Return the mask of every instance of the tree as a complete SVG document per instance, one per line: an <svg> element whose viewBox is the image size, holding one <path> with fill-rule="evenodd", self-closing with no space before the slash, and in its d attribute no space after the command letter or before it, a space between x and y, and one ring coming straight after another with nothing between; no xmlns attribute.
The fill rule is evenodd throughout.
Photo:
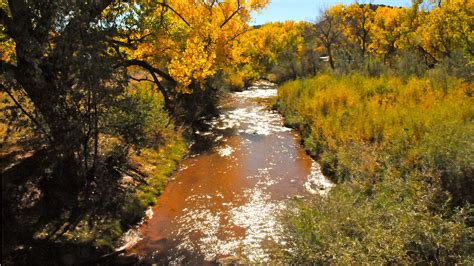
<svg viewBox="0 0 474 266"><path fill-rule="evenodd" d="M385 61L394 55L399 48L401 48L400 40L402 33L401 27L404 9L400 8L386 7L378 7L375 12L371 29L371 42L368 47L369 51L377 56L383 57Z"/></svg>
<svg viewBox="0 0 474 266"><path fill-rule="evenodd" d="M238 44L236 48L241 51L242 59L239 63L227 67L225 71L229 73L229 81L233 84L240 84L241 86L248 81L264 77L270 78L273 81L280 81L295 78L301 74L301 60L305 41L302 32L304 27L308 27L309 23L305 22L298 22L288 21L286 22L275 22L256 27L244 33L238 40Z"/></svg>
<svg viewBox="0 0 474 266"><path fill-rule="evenodd" d="M246 26L250 11L263 7L267 1L169 1L155 2L135 0L126 1L104 0L87 1L57 0L28 1L24 0L11 0L7 3L2 0L0 13L2 52L1 70L2 90L9 92L13 90L23 91L31 101L39 116L34 118L43 124L49 139L49 147L56 162L57 175L53 179L66 189L78 188L85 183L86 178L93 179L96 171L102 118L107 109L117 101L117 95L123 91L129 79L136 79L126 69L130 67L138 67L148 72L150 79L164 96L166 108L172 113L178 94L196 88L221 67L229 62L226 55L231 48L232 42Z"/></svg>
<svg viewBox="0 0 474 266"><path fill-rule="evenodd" d="M366 53L370 40L370 32L372 27L374 12L369 4L361 5L356 3L348 6L343 9L344 33L347 39L352 42L355 43L360 50L362 57L364 57Z"/></svg>
<svg viewBox="0 0 474 266"><path fill-rule="evenodd" d="M339 43L341 36L342 11L343 7L342 5L336 5L323 12L318 21L314 24L317 38L318 38L324 47L328 56L329 62L332 70L335 68L334 63L333 52L333 48Z"/></svg>
<svg viewBox="0 0 474 266"><path fill-rule="evenodd" d="M44 122L53 153L61 169L55 179L65 188L74 189L84 183L84 176L92 178L97 156L98 136L99 132L98 125L101 107L123 88L123 72L114 67L117 61L117 57L108 53L106 39L117 27L113 21L114 17L105 17L101 15L112 2L107 0L90 2L54 1L21 1L9 1L8 6L3 5L0 11L0 21L6 35L6 42L14 42L15 51L14 60L2 60L1 74L4 80L1 86L4 91L21 90L27 95L40 115L38 119Z"/></svg>
<svg viewBox="0 0 474 266"><path fill-rule="evenodd" d="M423 22L417 30L417 35L421 38L420 45L430 56L437 61L444 57L451 57L456 50L462 50L464 53L472 58L474 54L474 37L473 22L474 16L473 12L474 8L474 2L466 0L457 0L453 1L440 1L438 7L431 10L422 17Z"/></svg>
<svg viewBox="0 0 474 266"><path fill-rule="evenodd" d="M129 52L130 56L135 59L148 62L165 70L174 83L162 92L173 113L181 120L187 123L191 123L207 109L213 108L208 104L212 102L215 91L207 85L207 79L221 71L225 71L231 66L236 65L242 62L241 50L238 46L238 38L249 29L247 23L250 19L250 12L261 9L268 1L264 0L252 1L193 1L146 2L139 11L146 19L141 22L142 33L147 36L145 41L140 43L135 50Z"/></svg>

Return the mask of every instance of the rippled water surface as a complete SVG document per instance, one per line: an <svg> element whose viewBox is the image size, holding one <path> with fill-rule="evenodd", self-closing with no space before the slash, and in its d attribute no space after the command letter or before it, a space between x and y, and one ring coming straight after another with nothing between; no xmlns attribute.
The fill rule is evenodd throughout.
<svg viewBox="0 0 474 266"><path fill-rule="evenodd" d="M269 259L268 249L273 243L281 241L281 227L276 217L285 205L286 199L311 193L324 192L330 185L320 172L319 165L310 158L299 145L296 132L285 127L281 116L267 107L277 92L272 84L261 82L255 84L245 91L233 93L221 101L221 115L209 122L209 130L196 132L200 137L195 145L208 147L205 151L194 154L182 163L181 167L158 200L151 218L140 227L141 240L127 253L137 253L141 258L143 263L193 263L214 262L232 258L248 261L264 262ZM209 142L213 145L201 145Z"/></svg>

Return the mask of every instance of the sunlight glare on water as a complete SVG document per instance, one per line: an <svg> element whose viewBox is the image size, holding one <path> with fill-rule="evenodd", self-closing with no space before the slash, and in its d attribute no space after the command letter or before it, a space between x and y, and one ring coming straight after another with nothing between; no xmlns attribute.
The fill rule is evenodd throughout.
<svg viewBox="0 0 474 266"><path fill-rule="evenodd" d="M271 99L278 94L274 84L262 82L249 87L246 91L232 93L220 106L221 112L219 116L208 122L210 131L197 131L198 138L211 138L213 145L210 149L202 151L186 160L158 200L153 217L140 228L143 239L128 252L138 253L144 263L197 263L217 261L230 257L242 262L265 262L269 260L268 248L274 243L282 242L282 228L277 216L284 208L288 198L307 195L311 193L324 193L331 185L322 175L318 164L309 157L299 145L297 134L283 125L283 120L280 114L267 108Z"/></svg>

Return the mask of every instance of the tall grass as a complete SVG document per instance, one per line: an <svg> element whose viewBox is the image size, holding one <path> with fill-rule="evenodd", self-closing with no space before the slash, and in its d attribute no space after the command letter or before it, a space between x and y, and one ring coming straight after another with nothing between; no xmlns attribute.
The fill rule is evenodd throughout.
<svg viewBox="0 0 474 266"><path fill-rule="evenodd" d="M324 172L336 182L357 178L364 180L378 180L383 176L382 172L390 165L402 172L404 178L416 172L427 178L440 177L445 184L456 180L467 183L472 176L474 157L473 151L474 129L474 99L472 95L473 85L446 76L444 82L424 78L412 78L406 82L394 77L369 78L359 75L353 75L337 78L330 75L322 75L309 79L301 80L285 83L279 90L279 106L287 118L289 124L300 129L304 135L304 143L309 152L320 158ZM472 185L469 191L463 191L462 187L452 192L457 201L466 200L472 202ZM447 169L454 165L460 169Z"/></svg>
<svg viewBox="0 0 474 266"><path fill-rule="evenodd" d="M286 117L287 124L301 130L304 145L308 152L319 159L324 173L337 183L343 183L325 199L319 199L317 204L305 202L297 206L298 211L290 215L288 228L292 236L307 235L319 240L303 241L297 237L291 238L292 250L301 251L306 249L304 242L315 244L303 257L313 261L349 263L371 261L368 248L375 244L373 261L388 262L403 261L416 262L420 260L442 263L450 263L464 260L463 253L469 248L464 239L469 231L464 223L462 211L452 209L473 202L474 150L474 110L473 85L448 76L443 76L441 80L433 78L413 78L404 81L395 77L372 78L355 74L341 77L321 75L308 79L288 82L279 88L278 107ZM382 234L396 234L395 239L383 239ZM298 226L306 223L315 223L314 227Z"/></svg>

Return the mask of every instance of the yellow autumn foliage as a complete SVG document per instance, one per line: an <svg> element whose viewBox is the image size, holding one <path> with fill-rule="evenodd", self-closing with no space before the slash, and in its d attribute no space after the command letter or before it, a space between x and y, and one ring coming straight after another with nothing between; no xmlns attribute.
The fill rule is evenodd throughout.
<svg viewBox="0 0 474 266"><path fill-rule="evenodd" d="M285 242L281 245L282 261L288 264L414 264L418 263L452 265L471 265L473 261L471 240L472 232L469 222L472 217L472 174L474 170L474 103L472 83L448 76L444 80L437 80L434 76L421 78L413 77L407 81L391 76L375 78L356 74L340 77L333 75L324 74L306 79L284 83L278 90L278 108L285 116L287 124L300 130L306 150L318 159L323 173L337 183L326 195L298 201L291 205L282 220L285 225Z"/></svg>
<svg viewBox="0 0 474 266"><path fill-rule="evenodd" d="M131 57L145 59L166 68L171 76L178 83L177 88L178 93L189 93L195 88L190 85L194 82L198 85L202 85L206 79L212 76L220 70L224 70L231 66L246 61L242 54L242 49L237 44L238 37L249 29L247 24L250 20L250 12L259 10L267 4L268 0L236 1L204 1L182 0L173 0L165 2L167 6L154 3L148 5L154 15L151 20L145 26L150 35L149 41L140 45L136 51L131 51Z"/></svg>
<svg viewBox="0 0 474 266"><path fill-rule="evenodd" d="M242 58L238 64L226 68L226 72L229 73L229 80L234 87L237 84L243 84L247 81L265 77L274 65L280 64L286 60L300 60L302 55L305 41L302 34L303 28L309 23L303 22L285 21L287 22L280 22L268 23L262 26L250 30L246 32L239 38L237 48L241 53Z"/></svg>

